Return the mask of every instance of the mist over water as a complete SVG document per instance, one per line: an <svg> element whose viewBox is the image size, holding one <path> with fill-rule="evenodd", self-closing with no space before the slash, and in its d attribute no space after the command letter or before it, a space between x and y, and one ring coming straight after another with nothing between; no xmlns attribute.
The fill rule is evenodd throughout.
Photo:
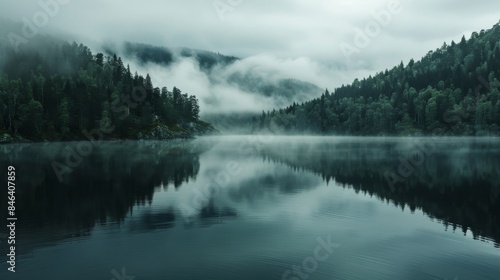
<svg viewBox="0 0 500 280"><path fill-rule="evenodd" d="M178 279L279 279L295 265L301 267L304 259L313 256L319 237L336 244L332 253L312 272L301 271L317 279L350 279L354 277L378 279L452 279L458 275L467 279L492 279L500 274L497 263L500 259L499 185L496 170L500 169L500 143L494 138L443 138L436 141L429 138L290 137L254 136L206 137L186 142L105 142L59 183L50 164L55 161L64 161L66 143L2 146L0 169L8 162L17 166L19 177L18 211L23 220L19 227L18 271L13 279L31 279L42 275L51 279L85 279L112 278L110 270L126 267L126 273L141 279L173 278ZM431 147L430 142L436 147L410 175L392 188L384 177L387 171L397 174L403 158L425 147ZM61 267L56 270L51 266L55 261ZM401 257L411 254L411 259Z"/></svg>
<svg viewBox="0 0 500 280"><path fill-rule="evenodd" d="M378 279L434 280L439 279L500 279L500 138L479 136L500 135L500 27L499 0L469 1L353 0L253 0L85 1L65 0L15 1L0 0L0 186L0 203L0 279L27 280L33 279L190 280L279 279L283 280ZM473 135L479 137L416 137L418 135ZM315 135L377 135L381 137L319 136ZM411 135L415 137L387 137L382 135Z"/></svg>

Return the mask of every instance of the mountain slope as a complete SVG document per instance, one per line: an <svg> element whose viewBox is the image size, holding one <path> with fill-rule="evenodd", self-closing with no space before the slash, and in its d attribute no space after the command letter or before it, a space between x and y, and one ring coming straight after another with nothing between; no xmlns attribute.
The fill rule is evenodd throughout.
<svg viewBox="0 0 500 280"><path fill-rule="evenodd" d="M274 132L289 133L349 134L354 135L408 135L413 134L466 135L477 135L500 134L500 25L496 24L491 30L474 32L468 41L464 36L459 43L444 44L441 48L430 52L416 63L413 59L406 66L402 63L398 66L362 80L355 80L352 84L339 87L331 94L327 91L319 98L300 104L295 104L286 108L265 113L253 124L254 130L270 130Z"/></svg>
<svg viewBox="0 0 500 280"><path fill-rule="evenodd" d="M149 74L145 77L132 73L129 67L125 67L118 56L106 57L100 53L94 55L85 45L73 44L49 37L38 36L20 47L17 53L5 39L0 42L0 142L6 142L23 139L35 141L46 140L60 140L144 138L158 138L163 139L191 137L196 134L216 132L211 125L200 120L198 100L195 96L188 96L175 87L172 91L153 87Z"/></svg>
<svg viewBox="0 0 500 280"><path fill-rule="evenodd" d="M184 60L189 59L195 62L200 71L208 78L212 86L229 86L233 88L235 92L241 91L252 95L258 98L265 97L270 99L274 106L285 106L293 102L303 102L317 96L321 90L315 85L307 82L285 77L279 78L273 77L269 77L266 72L262 72L260 68L263 65L246 65L245 60L232 56L227 56L214 52L184 48L174 48L162 47L144 44L125 42L122 47L112 46L107 46L103 48L110 54L120 54L126 59L139 62L142 67L148 64L159 65L166 69L172 67Z"/></svg>
<svg viewBox="0 0 500 280"><path fill-rule="evenodd" d="M201 69L205 71L210 71L215 67L228 65L238 60L238 58L231 56L226 56L216 53L208 51L185 48L181 48L173 49L165 47L159 47L147 44L127 42L125 42L123 46L123 56L129 58L135 58L139 60L139 62L143 64L152 63L160 64L166 66L170 66L179 59L186 58L191 58L195 60L199 63ZM110 55L114 54L118 50L108 47L106 52Z"/></svg>

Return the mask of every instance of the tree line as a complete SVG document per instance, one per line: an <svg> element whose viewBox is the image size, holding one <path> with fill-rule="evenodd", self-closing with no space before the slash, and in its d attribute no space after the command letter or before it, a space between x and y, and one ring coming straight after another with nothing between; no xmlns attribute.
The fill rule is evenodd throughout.
<svg viewBox="0 0 500 280"><path fill-rule="evenodd" d="M83 130L114 126L112 137L121 138L134 138L137 132L147 130L158 124L174 126L198 121L200 111L198 99L193 95L189 95L174 87L170 92L166 87L160 88L154 87L149 74L145 77L131 71L129 65L125 66L121 58L114 55L105 56L101 53L93 54L88 47L81 44L66 42L47 37L42 37L21 48L17 53L10 45L0 43L0 132L20 136L32 140L79 139Z"/></svg>
<svg viewBox="0 0 500 280"><path fill-rule="evenodd" d="M471 38L467 40L464 36L459 43L444 44L441 48L430 52L419 61L410 60L407 65L401 64L393 68L361 80L356 79L351 85L343 85L332 92L326 90L320 98L299 104L295 103L286 108L264 112L253 120L253 131L267 130L278 133L305 133L355 135L420 135L433 134L438 130L450 135L487 135L500 133L500 25L496 24L491 30L472 33Z"/></svg>

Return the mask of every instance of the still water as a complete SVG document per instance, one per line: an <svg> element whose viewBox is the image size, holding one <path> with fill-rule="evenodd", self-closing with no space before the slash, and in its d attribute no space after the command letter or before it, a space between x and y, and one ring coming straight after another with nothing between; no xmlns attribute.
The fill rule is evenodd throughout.
<svg viewBox="0 0 500 280"><path fill-rule="evenodd" d="M0 146L0 178L3 185L7 186L7 167L16 167L16 273L7 272L7 239L1 239L0 279L106 280L201 279L206 280L267 279L500 279L500 141L496 138L384 138L240 136L236 137L208 137L190 141L153 142L57 143ZM2 192L0 237L5 237L7 213L6 187Z"/></svg>

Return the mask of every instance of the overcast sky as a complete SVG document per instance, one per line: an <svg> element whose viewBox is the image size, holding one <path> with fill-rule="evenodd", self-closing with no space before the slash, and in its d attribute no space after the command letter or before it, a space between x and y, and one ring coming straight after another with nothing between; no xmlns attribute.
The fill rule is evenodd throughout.
<svg viewBox="0 0 500 280"><path fill-rule="evenodd" d="M412 58L419 59L430 50L441 46L444 41L459 40L464 33L468 38L471 32L489 28L500 20L500 1L496 0L402 0L398 1L386 0L198 0L63 0L67 1L41 31L51 33L57 32L74 35L85 44L91 45L104 41L131 41L176 47L180 46L208 50L241 57L265 57L268 62L282 63L283 68L300 75L309 75L308 80L325 87L335 87L342 83L349 83L354 78L380 71ZM37 1L15 1L1 0L0 16L16 20L26 17L31 20L41 8ZM369 26L369 41L355 44L356 29L364 30ZM374 14L390 14L390 20L381 22L384 26L375 24ZM328 80L328 75L314 79L321 72L327 73L332 69L338 70L339 66L346 67L340 72L333 71L328 74L339 76ZM303 67L305 63L313 69L308 74L295 68ZM355 51L347 60L346 46Z"/></svg>

